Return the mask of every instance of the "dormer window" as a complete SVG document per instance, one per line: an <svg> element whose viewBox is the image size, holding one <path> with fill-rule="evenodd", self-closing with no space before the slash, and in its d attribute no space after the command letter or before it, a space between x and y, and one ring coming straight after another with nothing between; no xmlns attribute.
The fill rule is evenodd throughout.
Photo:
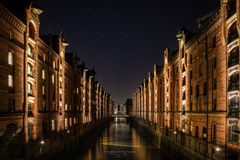
<svg viewBox="0 0 240 160"><path fill-rule="evenodd" d="M35 28L31 22L29 25L29 36L33 41L35 38Z"/></svg>

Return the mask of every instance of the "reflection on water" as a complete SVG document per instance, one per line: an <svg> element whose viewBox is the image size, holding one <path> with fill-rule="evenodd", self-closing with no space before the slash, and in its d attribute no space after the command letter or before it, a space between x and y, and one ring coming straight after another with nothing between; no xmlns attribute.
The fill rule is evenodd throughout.
<svg viewBox="0 0 240 160"><path fill-rule="evenodd" d="M87 160L108 160L121 159L126 160L124 159L149 160L153 160L157 159L160 160L160 154L158 149L150 143L145 140L142 136L140 136L138 132L128 123L126 118L121 118L119 117L114 119L114 120L111 124L97 140L89 146L87 147L86 151L82 152L78 152L80 153L76 156L76 159Z"/></svg>

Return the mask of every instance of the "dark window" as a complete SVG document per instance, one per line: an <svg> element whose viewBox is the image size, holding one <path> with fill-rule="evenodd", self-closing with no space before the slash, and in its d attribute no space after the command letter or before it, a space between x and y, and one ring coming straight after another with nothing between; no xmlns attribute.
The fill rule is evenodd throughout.
<svg viewBox="0 0 240 160"><path fill-rule="evenodd" d="M215 34L212 38L212 48L215 48L216 46L216 36Z"/></svg>
<svg viewBox="0 0 240 160"><path fill-rule="evenodd" d="M235 21L231 26L228 31L228 43L230 43L237 39L239 37L237 29L237 25Z"/></svg>
<svg viewBox="0 0 240 160"><path fill-rule="evenodd" d="M192 54L190 54L190 64L192 64Z"/></svg>
<svg viewBox="0 0 240 160"><path fill-rule="evenodd" d="M203 86L203 95L207 95L207 82L205 82Z"/></svg>
<svg viewBox="0 0 240 160"><path fill-rule="evenodd" d="M196 95L198 98L200 94L199 91L199 85L197 85L196 88Z"/></svg>
<svg viewBox="0 0 240 160"><path fill-rule="evenodd" d="M32 136L33 132L33 124L32 123L28 123L28 141L32 141L33 135Z"/></svg>
<svg viewBox="0 0 240 160"><path fill-rule="evenodd" d="M195 126L195 137L198 138L199 136L199 127L197 126Z"/></svg>
<svg viewBox="0 0 240 160"><path fill-rule="evenodd" d="M216 135L217 131L216 127L217 129L216 124L214 124L213 126L213 130L212 133L213 131L212 135L212 139L213 143L216 143Z"/></svg>
<svg viewBox="0 0 240 160"><path fill-rule="evenodd" d="M42 124L42 135L43 139L46 139L48 134L48 127L47 122L43 121Z"/></svg>
<svg viewBox="0 0 240 160"><path fill-rule="evenodd" d="M15 112L15 99L13 98L9 98L9 111L11 112Z"/></svg>
<svg viewBox="0 0 240 160"><path fill-rule="evenodd" d="M216 111L217 106L217 102L215 97L213 100L213 111Z"/></svg>
<svg viewBox="0 0 240 160"><path fill-rule="evenodd" d="M239 64L239 47L234 47L236 48L232 49L229 55L228 60L228 67L232 67L238 64Z"/></svg>
<svg viewBox="0 0 240 160"><path fill-rule="evenodd" d="M190 72L190 80L193 78L192 71L191 69Z"/></svg>
<svg viewBox="0 0 240 160"><path fill-rule="evenodd" d="M213 68L216 69L217 65L217 58L215 56L213 59Z"/></svg>
<svg viewBox="0 0 240 160"><path fill-rule="evenodd" d="M217 77L215 77L213 83L213 89L216 90L217 86Z"/></svg>

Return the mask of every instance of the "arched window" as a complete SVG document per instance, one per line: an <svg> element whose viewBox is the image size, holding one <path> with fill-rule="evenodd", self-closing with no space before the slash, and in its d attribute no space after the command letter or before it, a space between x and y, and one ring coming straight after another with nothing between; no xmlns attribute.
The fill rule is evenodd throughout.
<svg viewBox="0 0 240 160"><path fill-rule="evenodd" d="M239 73L237 72L233 74L232 74L230 78L228 87L228 91L232 91L239 90Z"/></svg>
<svg viewBox="0 0 240 160"><path fill-rule="evenodd" d="M228 67L231 67L236 65L239 64L239 47L234 47L236 48L232 49L229 55L228 63Z"/></svg>
<svg viewBox="0 0 240 160"><path fill-rule="evenodd" d="M35 28L31 22L29 25L29 37L34 40L35 38Z"/></svg>
<svg viewBox="0 0 240 160"><path fill-rule="evenodd" d="M32 67L29 63L28 66L28 75L31 76L33 75L32 71Z"/></svg>
<svg viewBox="0 0 240 160"><path fill-rule="evenodd" d="M13 65L13 54L14 53L10 52L8 54L8 63L9 65Z"/></svg>
<svg viewBox="0 0 240 160"><path fill-rule="evenodd" d="M230 27L228 31L228 43L230 43L235 40L239 37L237 29L237 25L235 21Z"/></svg>
<svg viewBox="0 0 240 160"><path fill-rule="evenodd" d="M32 84L28 82L28 94L31 95L32 95Z"/></svg>
<svg viewBox="0 0 240 160"><path fill-rule="evenodd" d="M28 56L29 56L33 58L32 48L28 45L27 52L28 52Z"/></svg>

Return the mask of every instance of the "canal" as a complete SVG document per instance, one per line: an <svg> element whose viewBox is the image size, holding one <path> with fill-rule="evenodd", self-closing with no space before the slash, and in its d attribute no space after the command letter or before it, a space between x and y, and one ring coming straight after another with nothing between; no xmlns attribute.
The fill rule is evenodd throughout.
<svg viewBox="0 0 240 160"><path fill-rule="evenodd" d="M127 159L134 160L159 160L164 159L160 153L159 149L156 148L153 144L149 142L141 135L139 133L128 120L127 118L119 117L113 120L110 124L98 137L93 139L86 145L81 149L77 150L71 155L71 159L80 160L129 160Z"/></svg>

